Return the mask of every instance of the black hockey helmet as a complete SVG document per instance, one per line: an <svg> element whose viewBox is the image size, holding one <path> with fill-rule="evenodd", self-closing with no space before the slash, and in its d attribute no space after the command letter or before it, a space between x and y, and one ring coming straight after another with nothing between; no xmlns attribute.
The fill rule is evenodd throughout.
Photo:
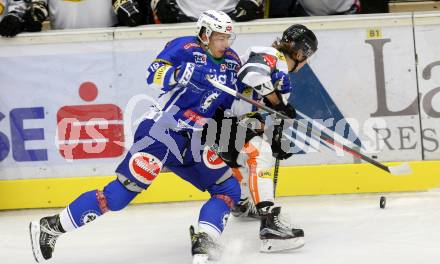
<svg viewBox="0 0 440 264"><path fill-rule="evenodd" d="M308 58L317 50L318 45L318 41L314 33L309 29L305 26L300 24L294 24L285 30L282 35L281 42L292 43L294 50L302 50L303 54Z"/></svg>

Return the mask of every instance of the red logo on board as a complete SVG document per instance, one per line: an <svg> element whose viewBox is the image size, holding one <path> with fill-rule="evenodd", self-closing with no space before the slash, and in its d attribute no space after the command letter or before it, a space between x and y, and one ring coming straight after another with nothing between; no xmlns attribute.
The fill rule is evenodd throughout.
<svg viewBox="0 0 440 264"><path fill-rule="evenodd" d="M124 150L124 135L122 119L123 116L122 111L119 107L113 104L95 104L93 105L77 105L65 106L59 109L57 113L57 120L59 147L59 151L62 156L67 159L81 159L104 158L117 157L123 154ZM98 94L97 86L91 82L85 82L80 85L79 92L80 97L85 101L89 102L95 100Z"/></svg>

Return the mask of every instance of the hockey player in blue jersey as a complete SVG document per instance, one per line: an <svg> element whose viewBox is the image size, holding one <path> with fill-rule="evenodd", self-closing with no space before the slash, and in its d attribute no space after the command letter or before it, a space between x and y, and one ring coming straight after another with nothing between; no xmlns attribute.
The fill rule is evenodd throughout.
<svg viewBox="0 0 440 264"><path fill-rule="evenodd" d="M212 197L200 209L197 233L192 225L190 231L194 263L203 263L218 254L218 240L224 228L231 209L240 200L240 187L231 170L211 149L194 143L195 134L202 129L208 118L212 117L216 109L227 108L232 104L231 97L211 85L206 79L207 74L215 80L235 89L237 73L241 65L240 59L230 46L234 38L232 21L224 12L210 10L204 12L197 21L198 31L197 36L182 37L170 41L149 67L147 81L151 89L160 89L161 94L157 103L146 119L142 121L135 132L133 145L116 170L117 178L108 184L101 190L94 190L84 193L71 203L59 214L43 218L30 224L30 230L33 252L37 263L51 258L57 238L62 234L80 227L109 211L117 211L123 209L142 191L148 188L158 175L162 168L166 167L202 191L208 191Z"/></svg>

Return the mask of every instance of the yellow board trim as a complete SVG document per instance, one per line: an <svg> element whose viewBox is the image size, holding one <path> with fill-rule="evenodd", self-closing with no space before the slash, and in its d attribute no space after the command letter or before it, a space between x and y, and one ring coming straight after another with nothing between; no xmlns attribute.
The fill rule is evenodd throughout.
<svg viewBox="0 0 440 264"><path fill-rule="evenodd" d="M312 195L333 194L383 192L420 191L434 188L440 186L440 161L415 161L409 163L415 173L405 176L394 176L380 170L370 164L352 164L282 167L280 169L277 190L277 196ZM64 207L85 191L101 188L116 177L113 176L103 176L99 177L84 177L14 180L0 180L0 209L44 208L55 207ZM209 195L198 190L172 173L161 173L148 190L141 193L132 203L140 203L165 202L178 201L203 200L208 199ZM390 165L395 165L400 163L386 163Z"/></svg>

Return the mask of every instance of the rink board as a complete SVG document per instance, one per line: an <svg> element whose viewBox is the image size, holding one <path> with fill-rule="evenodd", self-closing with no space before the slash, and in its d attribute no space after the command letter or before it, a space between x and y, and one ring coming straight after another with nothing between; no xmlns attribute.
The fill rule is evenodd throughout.
<svg viewBox="0 0 440 264"><path fill-rule="evenodd" d="M314 195L333 194L356 193L419 191L427 190L440 186L440 161L417 161L409 163L414 173L406 176L394 176L380 170L370 164L346 164L314 166L281 167L277 189L277 196ZM0 181L0 210L10 209L35 208L64 207L83 192L95 189L100 189L116 177L110 176L97 177L54 178L46 179L10 180ZM178 177L171 173L162 173L155 181L148 190L142 192L132 203L144 203L167 202L199 200L205 200L209 197L208 193L200 191ZM396 165L399 163L389 163L386 165Z"/></svg>
<svg viewBox="0 0 440 264"><path fill-rule="evenodd" d="M415 173L405 177L391 176L349 155L343 156L329 148L307 149L283 162L277 192L278 196L350 193L413 191L425 190L439 186L440 158L440 83L439 72L440 12L420 13L275 19L237 24L239 36L233 46L242 55L250 45L269 45L282 31L293 23L304 23L315 31L320 42L320 49L312 58L305 74L297 79L308 83L294 85L293 102L298 112L313 120L336 119L325 131L344 139L346 130L343 126L342 134L336 133L336 121L346 121L358 138L349 143L364 147L362 152L380 162L397 162L410 160ZM113 178L114 169L130 146L137 119L145 112L145 74L146 67L170 38L194 34L194 25L184 24L171 27L163 25L132 28L118 28L46 32L35 34L24 34L12 39L0 39L0 187L0 209L62 207L85 191L101 188ZM207 199L208 195L197 190L170 173L163 173L148 191L141 194L133 203L199 200ZM85 143L90 135L82 135L78 138L68 138L61 125L60 118L70 118L75 111L98 114L105 111L105 116L96 116L99 120L81 120L80 125L98 128L110 143L105 151L86 151L86 146L93 148L93 144ZM81 87L90 89L92 85L98 90L96 100L85 100L81 94ZM373 119L385 121L388 126L375 132L368 125ZM25 76L15 74L21 71L28 72ZM310 139L309 146L315 145Z"/></svg>

